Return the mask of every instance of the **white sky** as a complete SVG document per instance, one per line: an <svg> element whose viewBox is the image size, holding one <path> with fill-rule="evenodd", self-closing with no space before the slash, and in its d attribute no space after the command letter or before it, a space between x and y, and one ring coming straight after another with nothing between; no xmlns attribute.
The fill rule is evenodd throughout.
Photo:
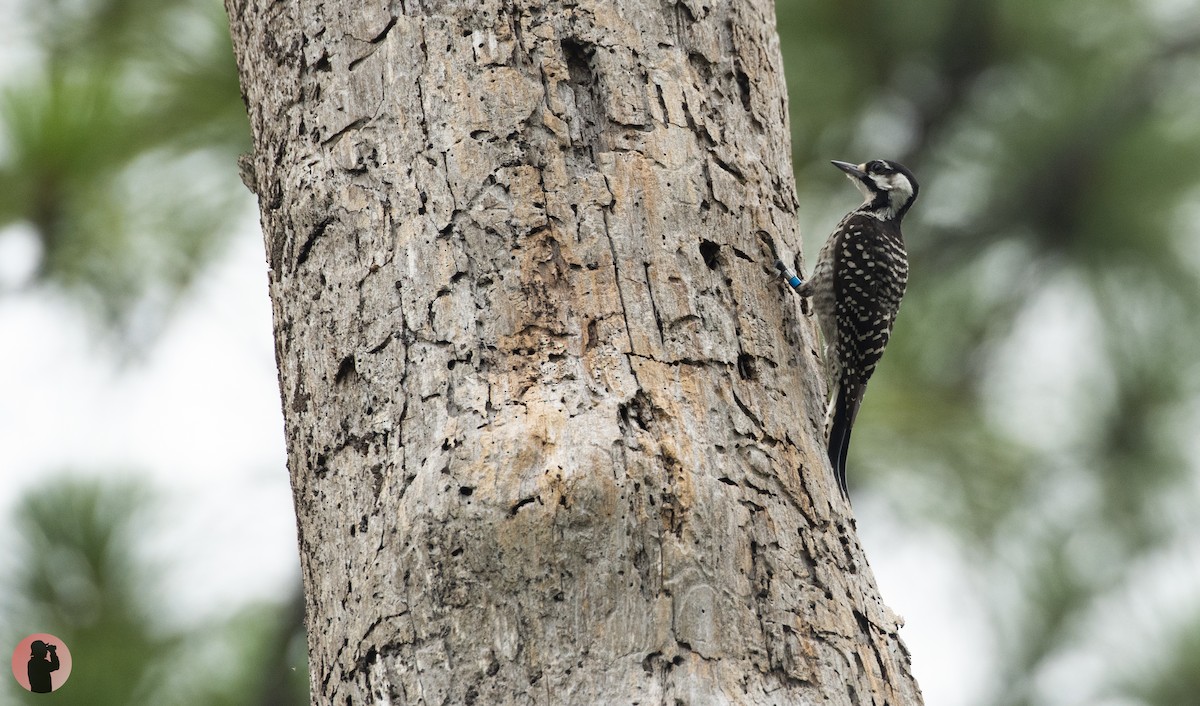
<svg viewBox="0 0 1200 706"><path fill-rule="evenodd" d="M257 233L247 228L209 271L145 358L119 370L112 354L89 338L89 324L73 306L36 291L28 294L0 293L0 473L6 482L0 485L1 531L13 531L9 519L14 501L49 475L65 471L110 477L121 474L143 477L162 492L167 506L154 513L162 519L150 551L179 570L165 578L181 620L197 620L231 609L246 600L283 596L298 579L297 554L276 381L265 266ZM19 235L0 233L0 259L11 269L20 256Z"/></svg>

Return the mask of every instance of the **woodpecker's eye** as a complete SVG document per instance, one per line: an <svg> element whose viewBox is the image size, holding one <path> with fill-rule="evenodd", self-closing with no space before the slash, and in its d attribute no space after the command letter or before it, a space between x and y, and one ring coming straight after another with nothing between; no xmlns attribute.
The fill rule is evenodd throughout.
<svg viewBox="0 0 1200 706"><path fill-rule="evenodd" d="M880 160L873 160L868 165L867 170L872 173L880 174L884 174L889 171L886 163Z"/></svg>

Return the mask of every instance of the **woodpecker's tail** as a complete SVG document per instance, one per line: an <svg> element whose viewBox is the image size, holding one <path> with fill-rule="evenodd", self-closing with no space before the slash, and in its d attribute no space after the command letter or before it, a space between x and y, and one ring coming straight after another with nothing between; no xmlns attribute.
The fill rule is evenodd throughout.
<svg viewBox="0 0 1200 706"><path fill-rule="evenodd" d="M852 428L865 392L865 384L844 381L838 385L833 406L833 416L829 434L828 454L838 484L844 496L848 498L846 462Z"/></svg>

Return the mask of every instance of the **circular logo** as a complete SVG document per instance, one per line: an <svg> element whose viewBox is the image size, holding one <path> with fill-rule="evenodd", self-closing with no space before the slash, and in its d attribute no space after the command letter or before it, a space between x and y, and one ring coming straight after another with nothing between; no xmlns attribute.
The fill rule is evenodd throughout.
<svg viewBox="0 0 1200 706"><path fill-rule="evenodd" d="M28 691L35 693L49 693L58 689L66 682L70 674L72 662L70 653L63 641L50 634L39 633L26 636L14 649L12 657L12 672L17 682Z"/></svg>

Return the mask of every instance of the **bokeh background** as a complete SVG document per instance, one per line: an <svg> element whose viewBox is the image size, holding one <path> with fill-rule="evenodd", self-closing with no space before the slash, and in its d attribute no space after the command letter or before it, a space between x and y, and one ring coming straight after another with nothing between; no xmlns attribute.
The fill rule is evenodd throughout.
<svg viewBox="0 0 1200 706"><path fill-rule="evenodd" d="M1200 160L1200 3L1195 0L840 0L778 0L803 230L809 259L856 196L828 159L898 158L918 173L923 192L906 225L913 274L892 345L868 393L849 464L858 526L887 602L909 622L903 632L929 706L1185 706L1200 703ZM0 486L0 648L43 630L65 638L76 658L71 680L55 697L61 704L308 704L296 550L275 378L265 271L253 200L237 178L236 156L250 145L223 13L217 0L0 0ZM0 678L0 705L36 699Z"/></svg>

